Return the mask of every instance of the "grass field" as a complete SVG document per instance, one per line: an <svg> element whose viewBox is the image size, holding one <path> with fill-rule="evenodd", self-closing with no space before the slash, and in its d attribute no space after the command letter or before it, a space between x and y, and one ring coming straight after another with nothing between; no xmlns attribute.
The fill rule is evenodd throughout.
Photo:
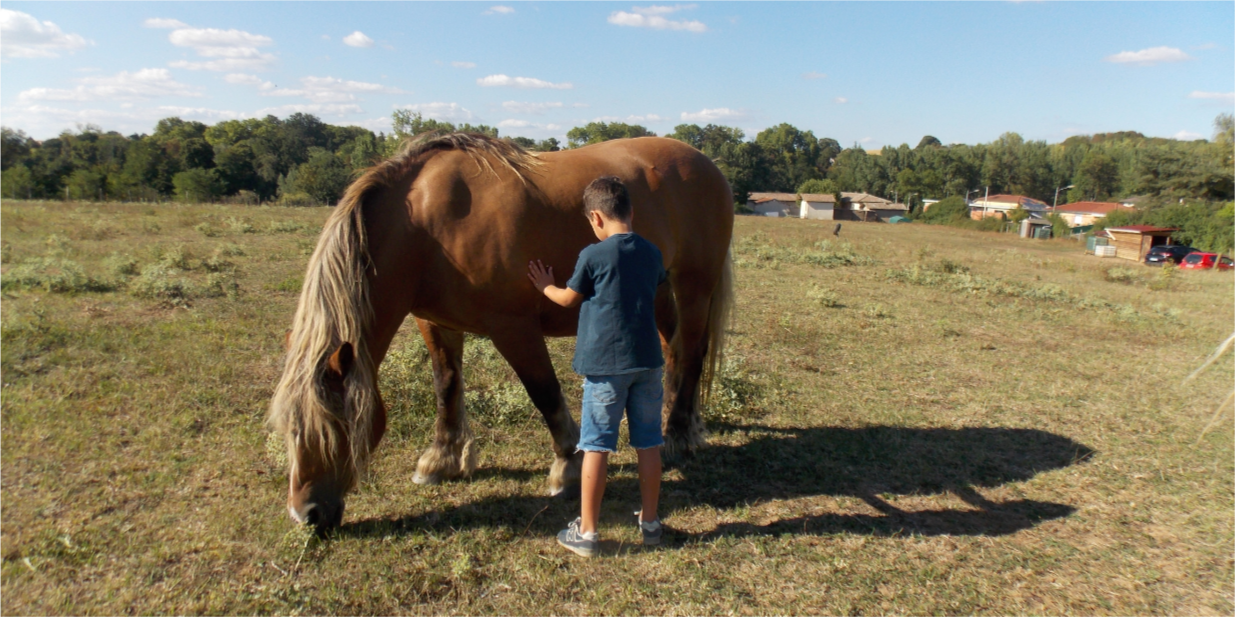
<svg viewBox="0 0 1235 617"><path fill-rule="evenodd" d="M550 439L512 375L485 339L469 340L465 381L482 451L480 471L471 480L424 488L411 482L417 456L429 443L432 413L428 360L414 329L405 326L382 370L383 393L393 422L366 481L349 501L343 528L321 540L290 524L285 507L287 481L262 425L306 259L328 210L217 206L67 204L5 201L0 208L3 250L0 583L4 614L318 613L687 614L711 613L1012 614L1230 614L1235 610L1234 435L1230 413L1198 442L1202 430L1235 381L1231 356L1182 386L1235 324L1235 278L1228 274L1162 271L1084 255L1076 244L918 225L845 224L838 241L829 222L738 217L735 242L738 303L727 365L709 411L710 447L666 473L661 516L672 530L662 550L641 550L631 513L638 505L632 450L615 456L602 521L605 557L586 561L558 548L552 536L577 514L577 503L544 497ZM573 340L560 339L550 347L576 410L580 384L568 369Z"/></svg>

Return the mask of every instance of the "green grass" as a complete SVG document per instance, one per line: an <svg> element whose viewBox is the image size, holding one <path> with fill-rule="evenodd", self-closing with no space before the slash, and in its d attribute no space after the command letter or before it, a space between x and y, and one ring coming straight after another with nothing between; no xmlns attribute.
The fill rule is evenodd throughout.
<svg viewBox="0 0 1235 617"><path fill-rule="evenodd" d="M615 455L602 520L605 557L584 561L557 547L552 535L576 514L577 503L545 497L549 438L512 372L484 339L468 338L465 392L483 454L474 479L427 488L411 483L417 457L430 441L434 406L427 353L411 325L404 325L381 372L382 395L391 411L389 432L339 531L321 540L288 522L284 470L262 424L312 240L329 209L5 202L0 207L2 242L0 521L0 588L6 613L564 613L1231 614L1235 547L1231 414L1197 444L1201 430L1235 378L1230 355L1187 386L1181 382L1231 332L1235 278L1228 274L1160 271L1085 255L1079 244L918 225L847 224L837 240L826 222L739 217L735 241L738 306L726 362L709 409L710 447L665 474L662 516L671 529L665 549L643 552L630 513L638 503L633 451ZM577 410L579 381L568 369L573 340L556 338L549 347L569 401Z"/></svg>

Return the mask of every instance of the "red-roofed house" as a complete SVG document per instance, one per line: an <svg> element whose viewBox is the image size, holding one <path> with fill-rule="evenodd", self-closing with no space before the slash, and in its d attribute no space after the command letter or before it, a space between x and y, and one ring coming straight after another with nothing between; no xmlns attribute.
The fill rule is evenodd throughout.
<svg viewBox="0 0 1235 617"><path fill-rule="evenodd" d="M1108 202L1098 202L1082 201L1059 206L1055 211L1073 226L1079 226L1092 225L1098 219L1106 217L1109 213L1119 210L1130 211L1135 208L1118 203Z"/></svg>
<svg viewBox="0 0 1235 617"><path fill-rule="evenodd" d="M1038 218L1044 217L1049 209L1048 205L1043 202L1021 195L1013 195L997 194L970 202L970 216L974 219L981 219L989 217L1007 218L1009 212L1019 207L1029 212L1031 217Z"/></svg>

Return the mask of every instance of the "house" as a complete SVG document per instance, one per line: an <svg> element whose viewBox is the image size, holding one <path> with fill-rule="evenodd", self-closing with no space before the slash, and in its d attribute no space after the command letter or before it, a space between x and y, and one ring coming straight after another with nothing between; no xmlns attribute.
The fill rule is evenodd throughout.
<svg viewBox="0 0 1235 617"><path fill-rule="evenodd" d="M1045 203L1027 196L1017 195L996 194L982 199L976 199L970 202L970 218L978 220L990 217L994 217L1006 219L1011 211L1019 207L1027 211L1031 218L1044 218L1050 207Z"/></svg>
<svg viewBox="0 0 1235 617"><path fill-rule="evenodd" d="M1055 211L1067 222L1073 227L1091 225L1098 219L1106 217L1109 213L1119 210L1132 210L1132 206L1126 206L1121 203L1107 202L1098 202L1082 201L1059 206Z"/></svg>
<svg viewBox="0 0 1235 617"><path fill-rule="evenodd" d="M1177 228L1158 227L1139 225L1110 228L1105 229L1110 240L1109 245L1116 247L1115 257L1141 262L1151 247L1172 244L1170 236Z"/></svg>
<svg viewBox="0 0 1235 617"><path fill-rule="evenodd" d="M800 209L797 193L751 193L747 202L747 207L754 211L757 215L776 217L794 216L799 215Z"/></svg>
<svg viewBox="0 0 1235 617"><path fill-rule="evenodd" d="M839 219L872 222L883 222L894 216L904 216L908 211L908 207L903 204L892 202L886 199L864 193L843 192L842 197L843 201L834 218Z"/></svg>
<svg viewBox="0 0 1235 617"><path fill-rule="evenodd" d="M801 219L824 220L834 220L834 214L837 207L835 196L830 194L801 194L800 210L799 214Z"/></svg>

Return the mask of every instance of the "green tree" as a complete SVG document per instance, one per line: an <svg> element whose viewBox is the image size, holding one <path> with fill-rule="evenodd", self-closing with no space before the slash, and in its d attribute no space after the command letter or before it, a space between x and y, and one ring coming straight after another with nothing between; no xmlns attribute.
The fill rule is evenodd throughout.
<svg viewBox="0 0 1235 617"><path fill-rule="evenodd" d="M26 198L33 195L34 183L33 175L29 168L22 165L14 165L0 172L0 188L5 197L14 198Z"/></svg>
<svg viewBox="0 0 1235 617"><path fill-rule="evenodd" d="M1092 148L1083 158L1071 183L1076 187L1069 192L1069 201L1078 201L1073 196L1095 200L1108 197L1117 188L1118 174L1118 168L1116 163L1109 155Z"/></svg>
<svg viewBox="0 0 1235 617"><path fill-rule="evenodd" d="M797 187L797 194L819 194L832 195L840 192L838 187L834 181L826 179L820 179L816 178L805 181Z"/></svg>
<svg viewBox="0 0 1235 617"><path fill-rule="evenodd" d="M338 156L324 149L314 149L308 161L294 168L280 185L280 197L287 197L298 194L306 194L316 203L334 204L338 201L352 180L351 171L346 163Z"/></svg>
<svg viewBox="0 0 1235 617"><path fill-rule="evenodd" d="M655 136L655 133L640 125L635 125L618 122L609 123L601 122L592 122L583 127L573 127L566 135L571 148L593 144L615 139Z"/></svg>
<svg viewBox="0 0 1235 617"><path fill-rule="evenodd" d="M22 131L12 129L8 127L0 127L0 170L7 170L12 166L29 155L32 145L32 140Z"/></svg>
<svg viewBox="0 0 1235 617"><path fill-rule="evenodd" d="M224 186L213 169L194 168L175 174L172 181L177 199L184 202L193 203L208 201L222 193Z"/></svg>
<svg viewBox="0 0 1235 617"><path fill-rule="evenodd" d="M921 139L919 143L915 148L915 150L922 150L926 148L941 147L943 143L937 138L930 135L926 135Z"/></svg>
<svg viewBox="0 0 1235 617"><path fill-rule="evenodd" d="M69 199L88 200L95 200L100 198L105 185L105 175L92 169L84 168L73 171L68 177L65 185L68 190Z"/></svg>

